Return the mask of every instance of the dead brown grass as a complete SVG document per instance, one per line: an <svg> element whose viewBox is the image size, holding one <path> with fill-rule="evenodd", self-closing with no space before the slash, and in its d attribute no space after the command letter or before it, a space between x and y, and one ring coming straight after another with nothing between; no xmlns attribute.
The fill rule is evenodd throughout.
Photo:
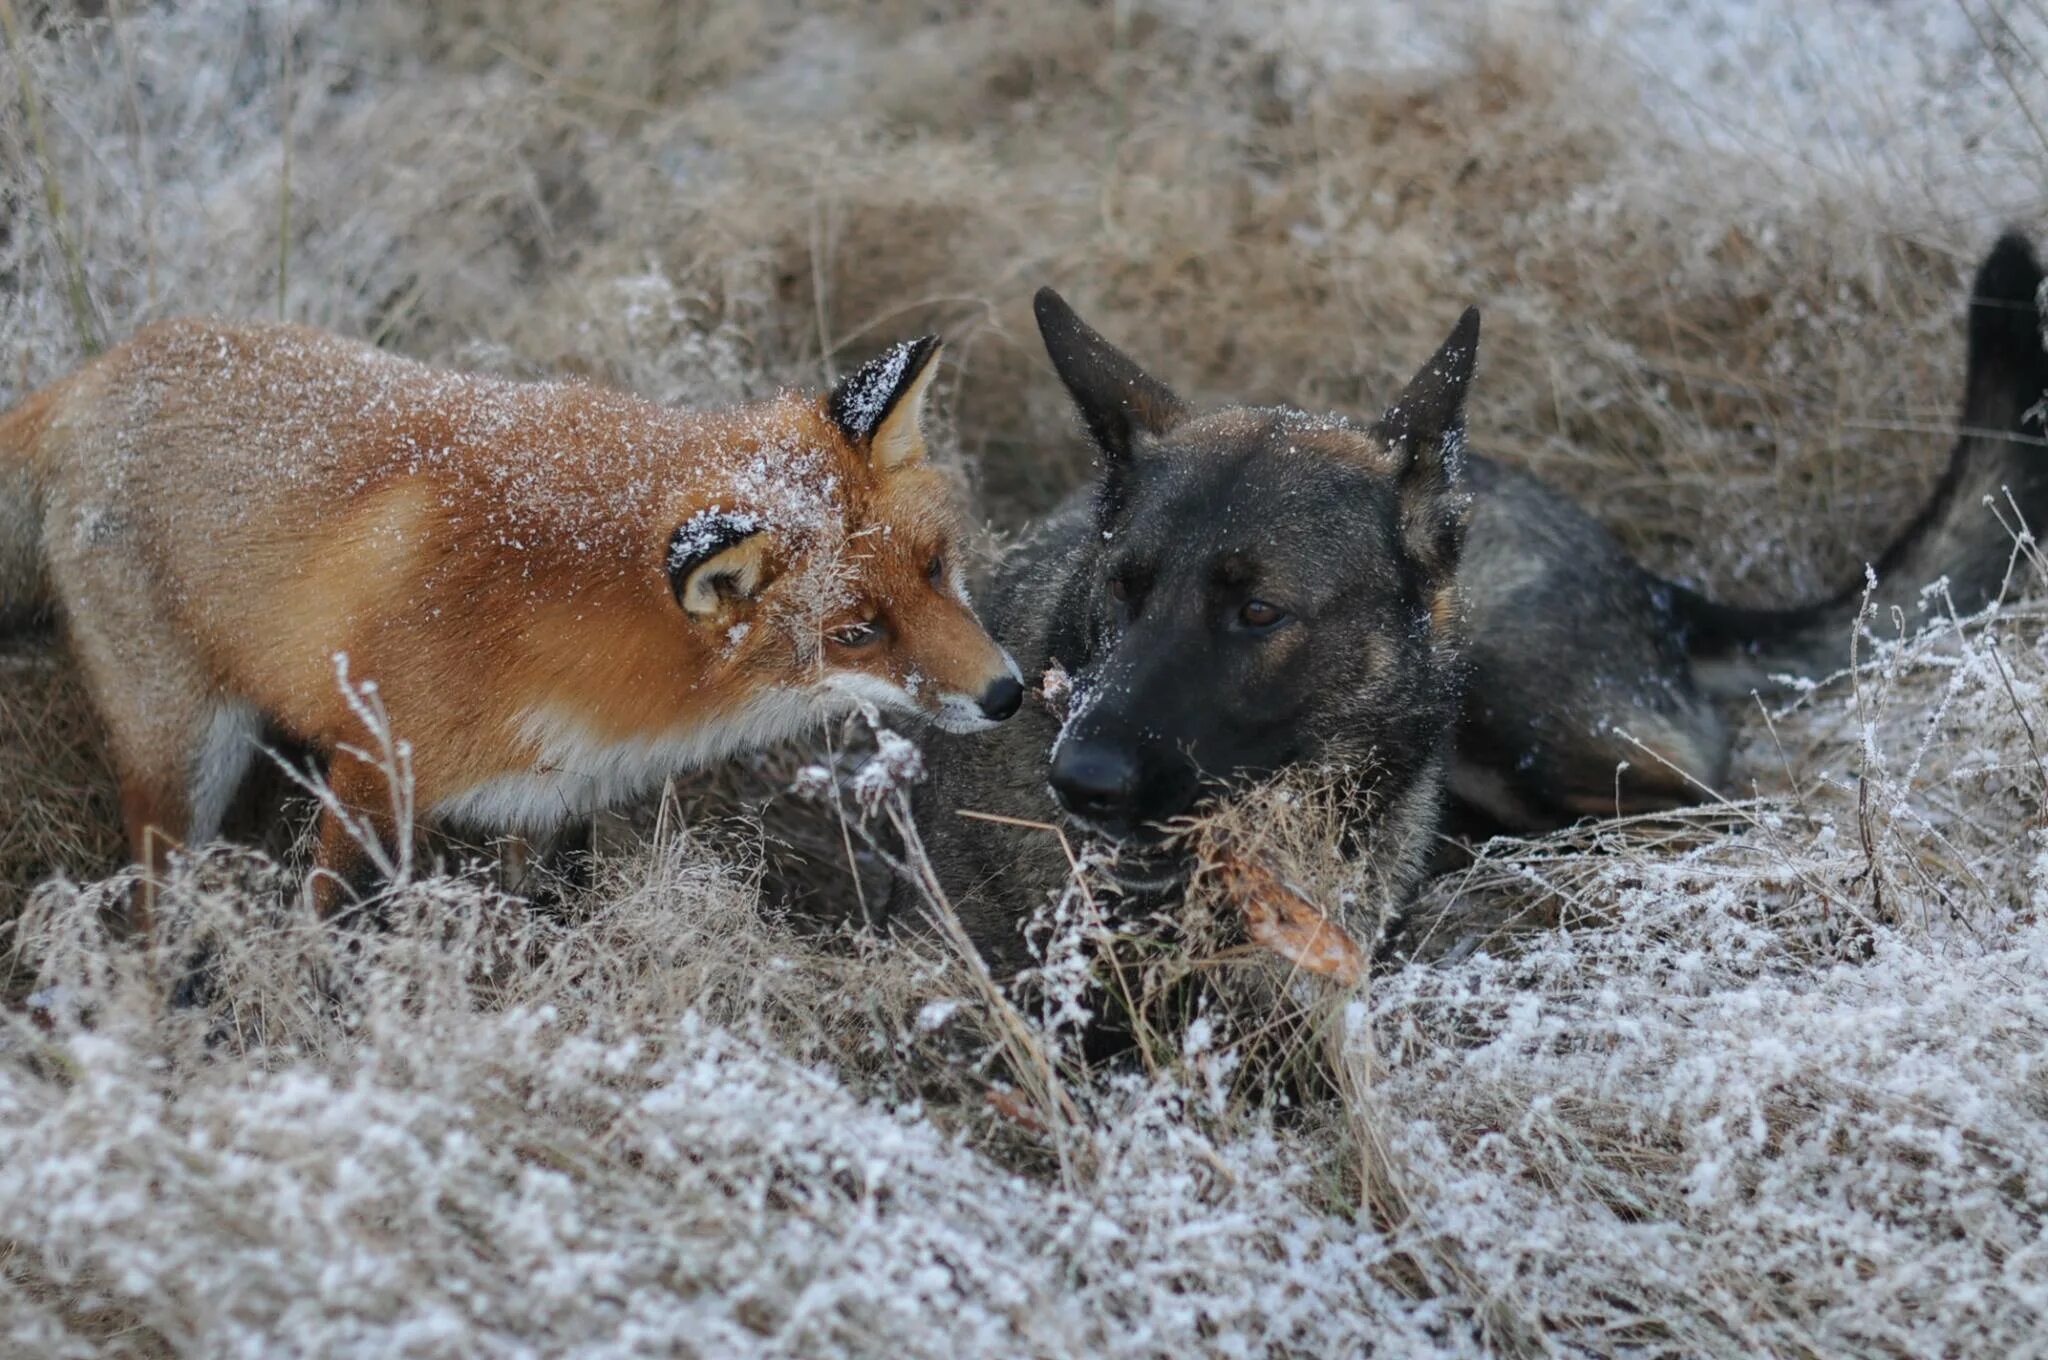
<svg viewBox="0 0 2048 1360"><path fill-rule="evenodd" d="M126 852L112 780L101 747L99 729L74 668L54 642L16 645L0 655L5 697L0 702L0 915L17 913L31 887L58 872L97 878L120 867Z"/></svg>

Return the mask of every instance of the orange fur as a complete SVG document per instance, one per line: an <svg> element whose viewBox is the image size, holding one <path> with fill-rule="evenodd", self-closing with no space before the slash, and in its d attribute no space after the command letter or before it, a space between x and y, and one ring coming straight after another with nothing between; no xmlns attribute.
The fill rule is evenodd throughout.
<svg viewBox="0 0 2048 1360"><path fill-rule="evenodd" d="M0 467L26 468L40 505L43 563L113 741L139 843L147 831L183 842L205 785L209 722L235 735L245 708L324 752L375 744L336 681L339 653L353 682L372 681L396 735L410 743L417 809L451 809L477 824L546 820L551 780L598 780L669 751L708 758L869 701L954 715L1013 670L933 559L952 560L958 526L946 481L927 464L917 413L929 362L909 399L865 436L843 429L819 398L790 394L724 412L677 411L588 384L528 384L446 373L305 328L179 321L158 324L0 418ZM668 548L679 527L711 511L743 513L758 525L764 584L700 617L683 610L668 575ZM387 783L349 762L341 797L389 826ZM834 631L871 619L883 638L859 649L836 645ZM322 865L341 868L343 831L322 828Z"/></svg>

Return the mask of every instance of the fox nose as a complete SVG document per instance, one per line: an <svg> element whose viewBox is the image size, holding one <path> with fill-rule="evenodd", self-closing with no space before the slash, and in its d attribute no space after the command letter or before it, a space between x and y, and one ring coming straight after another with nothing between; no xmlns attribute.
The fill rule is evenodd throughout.
<svg viewBox="0 0 2048 1360"><path fill-rule="evenodd" d="M993 721L1001 722L1012 716L1020 707L1023 694L1022 684L1015 678L1006 674L989 684L979 699L979 706L984 716Z"/></svg>
<svg viewBox="0 0 2048 1360"><path fill-rule="evenodd" d="M1139 770L1134 757L1110 747L1081 741L1067 741L1054 753L1049 780L1060 802L1073 814L1112 827L1129 825L1139 783Z"/></svg>

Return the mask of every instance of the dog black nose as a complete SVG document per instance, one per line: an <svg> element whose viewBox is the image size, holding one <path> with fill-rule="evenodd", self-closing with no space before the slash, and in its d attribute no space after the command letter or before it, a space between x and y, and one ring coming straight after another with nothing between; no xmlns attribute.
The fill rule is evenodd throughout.
<svg viewBox="0 0 2048 1360"><path fill-rule="evenodd" d="M1130 823L1139 783L1139 771L1135 757L1106 746L1079 741L1067 741L1054 754L1049 779L1058 798L1069 812L1096 822L1116 826Z"/></svg>
<svg viewBox="0 0 2048 1360"><path fill-rule="evenodd" d="M991 683L980 697L979 705L984 716L994 721L1005 721L1017 711L1021 703L1023 692L1022 684L1015 678L1006 675Z"/></svg>

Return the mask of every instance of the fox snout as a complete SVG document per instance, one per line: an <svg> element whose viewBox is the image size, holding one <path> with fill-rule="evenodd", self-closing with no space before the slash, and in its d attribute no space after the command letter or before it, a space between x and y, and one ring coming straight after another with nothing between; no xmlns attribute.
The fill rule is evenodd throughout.
<svg viewBox="0 0 2048 1360"><path fill-rule="evenodd" d="M932 589L896 604L895 622L905 645L893 662L894 679L928 720L947 732L970 733L985 730L1011 717L1021 708L1024 695L1021 674L1011 656L988 633L966 601L950 590Z"/></svg>
<svg viewBox="0 0 2048 1360"><path fill-rule="evenodd" d="M941 694L938 707L933 715L934 721L945 730L964 733L984 730L1002 722L1016 713L1022 703L1023 687L1008 654L999 652L1005 669L989 679L975 693L947 692Z"/></svg>
<svg viewBox="0 0 2048 1360"><path fill-rule="evenodd" d="M971 733L989 729L1015 714L1022 705L1024 690L1018 669L1009 654L991 638L965 603L930 592L928 599L912 603L898 602L883 624L866 629L858 642L842 645L823 679L823 689L834 703L871 704L879 709L916 714L946 732Z"/></svg>

